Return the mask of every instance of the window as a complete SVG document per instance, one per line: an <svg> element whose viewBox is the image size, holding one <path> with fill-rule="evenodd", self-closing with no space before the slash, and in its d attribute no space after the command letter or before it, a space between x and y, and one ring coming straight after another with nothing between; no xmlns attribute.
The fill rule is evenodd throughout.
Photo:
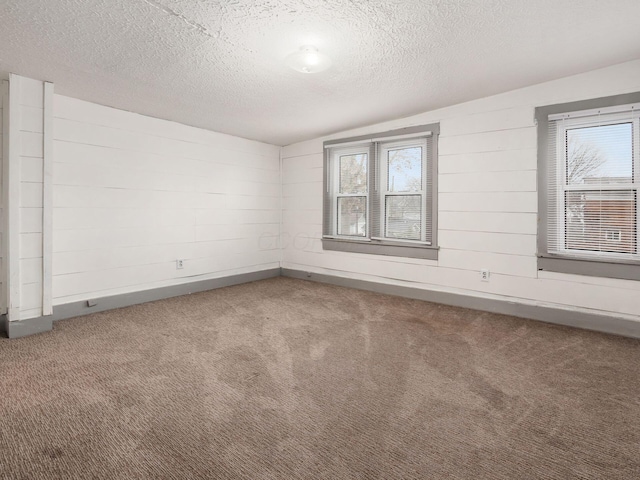
<svg viewBox="0 0 640 480"><path fill-rule="evenodd" d="M640 280L640 248L638 230L640 223L639 192L640 186L640 93L539 108L536 112L539 138L540 224L538 269L563 272Z"/></svg>
<svg viewBox="0 0 640 480"><path fill-rule="evenodd" d="M622 231L620 230L614 231L610 230L606 230L608 231L605 231L605 240L609 242L609 241L619 243L623 242L622 241Z"/></svg>
<svg viewBox="0 0 640 480"><path fill-rule="evenodd" d="M436 161L439 126L435 124L414 127L373 135L325 142L325 180L323 249L420 258L437 259L436 234Z"/></svg>

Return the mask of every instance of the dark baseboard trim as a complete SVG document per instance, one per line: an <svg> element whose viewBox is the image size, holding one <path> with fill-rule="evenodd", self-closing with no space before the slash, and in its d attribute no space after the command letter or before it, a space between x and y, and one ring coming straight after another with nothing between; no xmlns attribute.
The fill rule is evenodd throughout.
<svg viewBox="0 0 640 480"><path fill-rule="evenodd" d="M178 296L186 295L265 279L280 276L280 268L259 271L199 281L118 295L103 297L95 299L75 302L54 306L53 311L53 320L55 321L98 312L120 308ZM93 306L87 306L90 301Z"/></svg>
<svg viewBox="0 0 640 480"><path fill-rule="evenodd" d="M635 338L640 338L640 322L592 313L586 313L557 308L522 304L514 302L476 297L452 293L427 290L418 288L385 284L371 281L360 280L325 274L310 273L293 269L281 268L283 276L319 282L415 299L448 305L514 316L549 323L580 328Z"/></svg>
<svg viewBox="0 0 640 480"><path fill-rule="evenodd" d="M15 338L48 331L53 328L52 322L59 320L135 305L168 298L206 291L280 276L282 270L278 267L271 269L199 281L118 295L110 296L58 305L53 307L53 315L20 321L7 322L3 315L4 331L9 338Z"/></svg>
<svg viewBox="0 0 640 480"><path fill-rule="evenodd" d="M2 315L2 332L9 338L18 338L32 335L49 331L52 329L52 316L43 316L30 319L8 322L5 315Z"/></svg>
<svg viewBox="0 0 640 480"><path fill-rule="evenodd" d="M353 279L333 275L312 273L293 269L281 268L265 270L200 281L125 294L103 297L89 301L81 301L55 306L53 310L53 315L18 321L8 322L4 314L0 319L0 329L10 338L17 338L44 332L51 330L55 321L134 305L179 296L281 276L307 280L370 291L477 310L507 315L635 338L640 338L640 322L592 313L585 313L557 308L529 305L514 302L476 297L404 286L391 285L377 282Z"/></svg>

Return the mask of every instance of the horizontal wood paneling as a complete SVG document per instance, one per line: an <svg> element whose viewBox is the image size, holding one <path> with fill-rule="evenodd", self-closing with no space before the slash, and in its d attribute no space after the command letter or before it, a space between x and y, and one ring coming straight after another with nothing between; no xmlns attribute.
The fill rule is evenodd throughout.
<svg viewBox="0 0 640 480"><path fill-rule="evenodd" d="M441 122L441 129L449 136L457 136L478 133L483 133L495 131L510 130L529 127L534 124L534 108L511 108L477 113L466 115L461 115L443 119Z"/></svg>
<svg viewBox="0 0 640 480"><path fill-rule="evenodd" d="M130 291L142 290L155 286L180 283L175 274L175 262L162 262L144 265L132 265L113 269L103 270L98 274L94 271L57 275L54 283L53 298L77 297L80 293L89 296L105 296L111 291L125 287L129 287ZM212 273L233 271L253 268L257 271L269 268L273 268L274 262L269 252L264 252L261 260L255 252L249 255L237 254L219 258L204 258L191 261L185 261L185 269L191 269L194 274L181 279L183 284L185 280L193 281L195 277L204 277Z"/></svg>
<svg viewBox="0 0 640 480"><path fill-rule="evenodd" d="M20 249L19 259L38 258L42 257L42 235L39 231L34 233L20 233L19 238L19 251Z"/></svg>
<svg viewBox="0 0 640 480"><path fill-rule="evenodd" d="M536 106L597 97L640 90L640 61L540 85L373 126L361 128L289 146L283 148L283 227L282 231L283 267L347 277L526 303L626 316L640 320L640 281L602 279L537 271L536 242L538 216L537 197L537 143L534 110ZM367 134L432 122L440 122L439 162L438 167L439 206L438 227L440 252L438 262L322 250L322 141ZM479 272L483 267L491 271L490 282L481 282Z"/></svg>
<svg viewBox="0 0 640 480"><path fill-rule="evenodd" d="M518 255L489 252L470 251L441 248L439 253L438 266L469 270L478 272L491 264L490 271L494 273L524 277L536 277L536 258L533 256Z"/></svg>
<svg viewBox="0 0 640 480"><path fill-rule="evenodd" d="M536 192L536 170L524 170L526 171L488 172L456 173L452 174L440 174L438 184L440 192Z"/></svg>
<svg viewBox="0 0 640 480"><path fill-rule="evenodd" d="M20 231L23 233L42 233L43 225L43 207L36 207L34 208L20 208Z"/></svg>
<svg viewBox="0 0 640 480"><path fill-rule="evenodd" d="M247 140L242 138L189 126L99 105L56 94L54 98L54 108L57 117L94 125L116 128L130 132L180 140L182 142L197 143L235 151L262 155L268 158L278 158L280 147L256 141Z"/></svg>
<svg viewBox="0 0 640 480"><path fill-rule="evenodd" d="M322 181L311 181L307 182L284 184L282 187L283 197L312 197L317 198L318 196L322 197L323 189Z"/></svg>
<svg viewBox="0 0 640 480"><path fill-rule="evenodd" d="M35 107L31 106L21 106L20 125L20 130L24 132L38 133L43 134L43 105Z"/></svg>
<svg viewBox="0 0 640 480"><path fill-rule="evenodd" d="M279 165L279 155L266 156L259 153L231 150L212 144L193 143L177 139L141 133L61 118L56 116L56 124L55 135L57 141L105 147L133 152L141 152L166 157L175 157L208 162L215 157L217 163L225 165L236 165L253 168L256 156L261 159L258 163L262 169L277 169ZM140 117L140 121L144 121L146 117Z"/></svg>
<svg viewBox="0 0 640 480"><path fill-rule="evenodd" d="M19 318L24 319L41 316L43 311L44 266L43 261L43 226L44 199L43 192L44 170L44 82L17 76L12 76L10 90L17 88L19 93L17 113L13 115L10 128L18 130L17 139L19 143L13 147L17 148L20 184L18 190L19 194L18 208L12 212L19 218L19 250L17 254L19 258Z"/></svg>
<svg viewBox="0 0 640 480"><path fill-rule="evenodd" d="M440 174L455 173L467 173L513 171L537 170L537 154L536 149L530 149L514 150L494 152L480 152L445 155L440 154L438 168Z"/></svg>
<svg viewBox="0 0 640 480"><path fill-rule="evenodd" d="M532 213L481 212L464 211L466 212L440 212L438 221L440 229L500 233L508 233L537 234L537 215Z"/></svg>
<svg viewBox="0 0 640 480"><path fill-rule="evenodd" d="M537 137L535 126L531 127L464 135L450 136L446 136L446 130L441 130L441 135L439 143L439 154L446 155L474 153L531 149L536 148Z"/></svg>
<svg viewBox="0 0 640 480"><path fill-rule="evenodd" d="M20 176L22 182L38 183L42 184L43 180L43 171L42 158L35 157L21 157L20 166Z"/></svg>
<svg viewBox="0 0 640 480"><path fill-rule="evenodd" d="M536 234L519 234L484 232L462 231L439 229L439 243L447 248L472 252L489 252L504 253L518 255L526 255L533 257L536 252Z"/></svg>
<svg viewBox="0 0 640 480"><path fill-rule="evenodd" d="M41 81L25 77L19 77L20 87L20 92L19 105L25 107L33 107L42 109L44 100L43 82Z"/></svg>
<svg viewBox="0 0 640 480"><path fill-rule="evenodd" d="M24 157L32 157L43 158L43 133L36 133L25 131L20 131L20 155Z"/></svg>
<svg viewBox="0 0 640 480"><path fill-rule="evenodd" d="M230 274L279 266L280 188L279 148L96 105L56 95L54 103L54 145L53 292L55 304L208 278L223 273ZM184 269L176 269L176 259L184 260Z"/></svg>
<svg viewBox="0 0 640 480"><path fill-rule="evenodd" d="M482 212L537 213L537 192L533 191L494 191L492 192L439 192L439 209L444 212L449 211L459 212L472 211Z"/></svg>

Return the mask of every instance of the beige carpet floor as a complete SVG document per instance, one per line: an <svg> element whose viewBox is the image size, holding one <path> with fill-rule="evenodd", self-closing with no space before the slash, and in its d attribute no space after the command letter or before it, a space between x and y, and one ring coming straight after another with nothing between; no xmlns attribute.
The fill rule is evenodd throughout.
<svg viewBox="0 0 640 480"><path fill-rule="evenodd" d="M640 479L640 341L502 316L287 278L277 278L58 322L52 332L16 340L0 339L0 479L142 478L169 479L211 478L217 479Z"/></svg>

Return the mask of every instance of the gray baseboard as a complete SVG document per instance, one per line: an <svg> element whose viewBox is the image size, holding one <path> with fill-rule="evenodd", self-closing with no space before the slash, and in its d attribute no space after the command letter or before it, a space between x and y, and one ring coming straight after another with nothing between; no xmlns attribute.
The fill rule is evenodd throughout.
<svg viewBox="0 0 640 480"><path fill-rule="evenodd" d="M18 338L45 332L52 330L52 316L45 316L29 319L9 322L6 318L6 315L2 315L2 332L9 338Z"/></svg>
<svg viewBox="0 0 640 480"><path fill-rule="evenodd" d="M124 294L103 297L89 300L80 301L54 306L53 315L26 320L9 322L4 318L4 332L10 338L15 338L47 331L53 328L52 322L59 320L135 305L168 298L206 291L265 279L280 276L280 267L265 270L199 281Z"/></svg>
<svg viewBox="0 0 640 480"><path fill-rule="evenodd" d="M385 284L376 282L353 279L325 274L310 273L293 269L281 268L283 276L319 282L421 300L454 306L524 318L539 321L591 330L635 338L640 338L640 321L636 321L591 313L585 313L557 308L529 305L514 302L482 298L452 293L434 291L411 287Z"/></svg>
<svg viewBox="0 0 640 480"><path fill-rule="evenodd" d="M280 275L280 268L271 269L199 281L118 295L103 297L91 300L96 305L88 306L88 301L80 301L54 306L53 313L53 321L99 312L163 299L195 293L276 277Z"/></svg>
<svg viewBox="0 0 640 480"><path fill-rule="evenodd" d="M585 313L556 308L522 304L514 302L482 298L451 293L434 291L411 287L392 285L377 282L352 279L333 275L312 273L286 268L275 268L266 270L206 280L142 291L93 299L89 302L81 301L55 306L51 316L11 322L6 321L6 315L0 319L0 328L10 338L16 338L48 331L53 328L53 321L179 296L281 276L308 280L443 304L508 315L550 323L636 338L640 338L640 322L592 313Z"/></svg>

